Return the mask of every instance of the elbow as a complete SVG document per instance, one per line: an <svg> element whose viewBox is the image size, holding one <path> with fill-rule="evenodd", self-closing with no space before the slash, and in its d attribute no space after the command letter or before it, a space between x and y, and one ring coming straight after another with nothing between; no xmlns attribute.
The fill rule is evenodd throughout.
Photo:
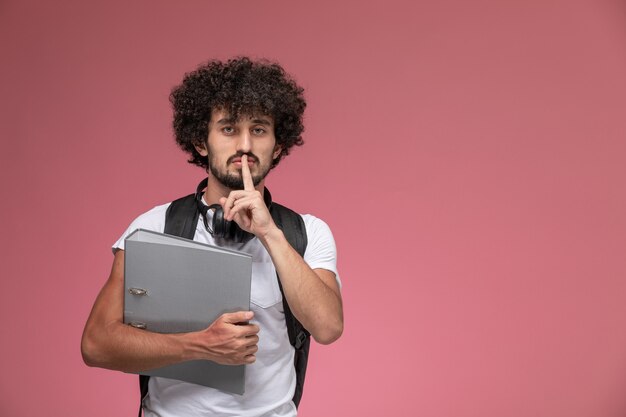
<svg viewBox="0 0 626 417"><path fill-rule="evenodd" d="M328 345L334 342L339 339L343 332L343 320L339 320L338 322L332 325L327 326L323 329L321 329L315 333L311 333L316 342L323 345Z"/></svg>
<svg viewBox="0 0 626 417"><path fill-rule="evenodd" d="M84 333L81 340L81 353L83 361L87 366L92 367L98 366L98 362L96 358L98 357L97 353L97 345L90 336Z"/></svg>
<svg viewBox="0 0 626 417"><path fill-rule="evenodd" d="M88 329L86 329L82 336L81 343L81 353L83 361L87 366L92 367L104 367L105 362L104 357L104 353L96 337L88 332Z"/></svg>

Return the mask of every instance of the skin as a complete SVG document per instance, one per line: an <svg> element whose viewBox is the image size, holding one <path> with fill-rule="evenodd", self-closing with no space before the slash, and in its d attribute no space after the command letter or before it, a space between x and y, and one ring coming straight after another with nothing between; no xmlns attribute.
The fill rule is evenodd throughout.
<svg viewBox="0 0 626 417"><path fill-rule="evenodd" d="M279 274L285 295L294 315L309 331L318 343L329 344L339 338L343 330L343 316L341 295L333 272L322 269L312 270L289 244L282 232L273 221L263 199L264 177L273 159L279 155L281 148L275 142L273 119L267 116L244 117L234 122L222 111L213 111L207 143L196 147L200 155L207 156L219 173L240 176L243 181L243 189L233 190L221 183L215 175L209 175L204 199L210 204L218 202L223 206L225 217L236 222L243 229L255 235L268 251ZM223 364L250 364L256 360L259 326L248 322L253 318L253 311L243 311L224 314L202 331L179 334L160 334L134 328L123 323L124 250L117 250L110 275L95 302L85 327L81 343L83 359L87 365L130 372L137 372L193 359L207 359Z"/></svg>

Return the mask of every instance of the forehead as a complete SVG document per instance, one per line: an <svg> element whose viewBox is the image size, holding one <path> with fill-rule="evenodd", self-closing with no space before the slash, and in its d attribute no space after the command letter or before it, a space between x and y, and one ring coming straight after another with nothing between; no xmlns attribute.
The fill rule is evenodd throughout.
<svg viewBox="0 0 626 417"><path fill-rule="evenodd" d="M214 124L221 125L225 124L242 123L246 123L263 124L271 126L275 124L272 116L267 115L259 113L251 114L247 113L241 114L236 118L232 117L228 111L221 109L214 109L211 114L209 125Z"/></svg>

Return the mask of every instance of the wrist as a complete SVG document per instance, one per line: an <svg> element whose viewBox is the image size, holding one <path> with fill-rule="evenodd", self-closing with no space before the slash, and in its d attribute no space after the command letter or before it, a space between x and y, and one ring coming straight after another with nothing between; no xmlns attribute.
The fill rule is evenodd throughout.
<svg viewBox="0 0 626 417"><path fill-rule="evenodd" d="M208 359L206 349L200 338L199 332L191 332L189 333L180 334L181 348L181 353L183 361L186 361L202 359Z"/></svg>
<svg viewBox="0 0 626 417"><path fill-rule="evenodd" d="M268 249L273 244L282 241L286 239L281 229L274 225L275 226L271 228L266 232L258 236L259 239L264 246Z"/></svg>

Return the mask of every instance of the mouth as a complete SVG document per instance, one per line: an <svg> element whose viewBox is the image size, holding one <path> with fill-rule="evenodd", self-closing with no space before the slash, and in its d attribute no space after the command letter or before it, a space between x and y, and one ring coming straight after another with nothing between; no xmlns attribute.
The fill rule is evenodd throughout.
<svg viewBox="0 0 626 417"><path fill-rule="evenodd" d="M235 157L229 162L232 164L236 166L237 167L241 167L242 165L242 161L241 157ZM252 157L248 156L247 161L249 167L251 167L255 164L256 160L254 157Z"/></svg>

